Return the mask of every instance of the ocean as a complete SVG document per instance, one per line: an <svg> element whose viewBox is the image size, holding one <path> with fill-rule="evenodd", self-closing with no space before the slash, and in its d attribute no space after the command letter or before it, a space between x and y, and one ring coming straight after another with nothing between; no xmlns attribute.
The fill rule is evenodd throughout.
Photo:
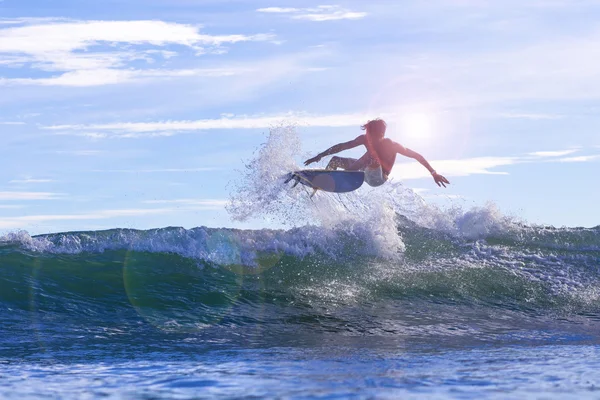
<svg viewBox="0 0 600 400"><path fill-rule="evenodd" d="M275 129L233 184L228 211L234 220L257 220L265 226L278 221L278 229L177 228L171 227L150 230L118 229L36 235L16 230L0 237L0 397L19 399L158 399L268 398L287 399L483 399L563 399L600 398L600 228L559 228L532 224L501 212L492 204L474 207L451 201L443 208L429 203L412 190L393 180L378 188L365 188L342 195L319 192L311 199L302 187L283 186L284 174L297 168L299 141L293 128Z"/></svg>
<svg viewBox="0 0 600 400"><path fill-rule="evenodd" d="M165 228L145 231L124 229L31 236L22 231L3 236L0 249L0 394L5 398L503 398L600 398L600 229L533 227L516 224L473 238L421 226L399 215L394 220L404 248L395 257L380 253L362 234L311 226L281 230L254 230Z"/></svg>

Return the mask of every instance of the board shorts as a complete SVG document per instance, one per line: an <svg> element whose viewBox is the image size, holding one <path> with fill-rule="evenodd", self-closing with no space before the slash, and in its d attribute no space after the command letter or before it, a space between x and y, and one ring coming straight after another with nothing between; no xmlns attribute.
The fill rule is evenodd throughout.
<svg viewBox="0 0 600 400"><path fill-rule="evenodd" d="M384 174L381 166L376 167L368 167L364 169L365 181L368 184L373 187L382 186L387 180L387 176Z"/></svg>

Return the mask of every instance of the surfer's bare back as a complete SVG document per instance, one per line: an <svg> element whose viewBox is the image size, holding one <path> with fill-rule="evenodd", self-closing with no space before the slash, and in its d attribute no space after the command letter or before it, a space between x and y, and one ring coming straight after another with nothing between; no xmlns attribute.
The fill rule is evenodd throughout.
<svg viewBox="0 0 600 400"><path fill-rule="evenodd" d="M416 152L405 147L389 138L385 138L386 124L381 118L366 122L361 128L367 132L351 141L337 144L305 162L305 166L318 161L323 157L363 145L367 148L367 152L359 159L333 156L325 169L334 170L339 168L350 171L365 171L365 181L371 186L379 186L386 182L395 162L396 154L400 154L418 161L430 172L436 184L444 187L450 183L445 177L437 173L423 156Z"/></svg>

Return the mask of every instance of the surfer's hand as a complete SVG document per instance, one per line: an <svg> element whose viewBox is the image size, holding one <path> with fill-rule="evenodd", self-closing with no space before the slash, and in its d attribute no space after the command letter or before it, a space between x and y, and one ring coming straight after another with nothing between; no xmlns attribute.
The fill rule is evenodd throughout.
<svg viewBox="0 0 600 400"><path fill-rule="evenodd" d="M450 184L450 182L443 176L434 172L432 175L435 182L439 187L446 187L446 184Z"/></svg>
<svg viewBox="0 0 600 400"><path fill-rule="evenodd" d="M312 163L320 161L322 157L318 155L314 157L306 161L305 161L304 165L307 166Z"/></svg>

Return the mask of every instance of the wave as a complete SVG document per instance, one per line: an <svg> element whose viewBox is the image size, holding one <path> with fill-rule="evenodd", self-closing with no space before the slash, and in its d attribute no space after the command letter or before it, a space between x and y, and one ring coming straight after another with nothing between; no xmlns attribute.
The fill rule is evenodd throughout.
<svg viewBox="0 0 600 400"><path fill-rule="evenodd" d="M59 313L77 313L114 318L114 310L134 307L144 318L161 327L212 324L216 321L239 324L250 321L263 323L286 320L286 324L324 318L333 309L361 308L396 302L424 305L436 304L506 310L542 315L550 313L597 318L600 314L600 229L536 227L513 225L507 230L490 232L487 236L471 239L452 231L440 231L421 226L406 218L398 217L397 229L406 247L403 252L386 258L363 237L343 231L330 231L317 227L253 231L203 228L165 228L144 231L125 229L91 232L72 232L31 237L25 232L17 232L1 238L0 257L3 273L0 279L0 298L4 307L30 310L34 301L36 310Z"/></svg>

